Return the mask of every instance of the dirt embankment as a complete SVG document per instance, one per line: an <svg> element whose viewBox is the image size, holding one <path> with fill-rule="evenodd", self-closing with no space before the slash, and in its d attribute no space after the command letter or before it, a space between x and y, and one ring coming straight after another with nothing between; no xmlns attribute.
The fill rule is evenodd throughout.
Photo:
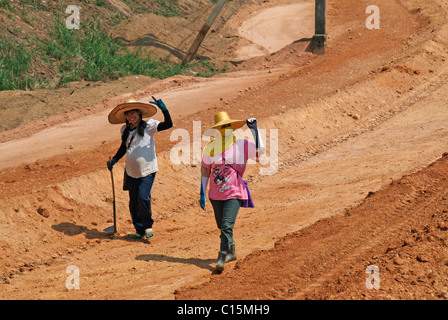
<svg viewBox="0 0 448 320"><path fill-rule="evenodd" d="M296 42L273 54L245 61L237 68L267 73L278 65L288 66L281 76L217 100L213 106L203 106L200 112L178 117L175 126L192 132L192 121L200 121L205 126L211 123L214 111L225 109L234 117L244 119L249 114L257 117L261 127L268 130L267 144L272 152L270 162L260 167L273 166L275 174L259 176L259 167L251 165L246 173L257 208L241 210L235 231L239 261L229 264L221 276L211 275L216 257L219 238L209 205L205 213L198 208L198 164L174 165L170 160L170 148L177 144L166 134L157 135L160 169L153 190L156 238L150 243L128 242L123 235L132 230L127 211L127 194L118 191L117 203L119 234L111 238L100 231L112 222L110 174L104 167L108 156L115 152L117 144L109 141L87 150L77 150L0 171L2 193L0 207L1 230L0 247L2 252L0 296L17 298L96 299L136 298L157 299L243 298L292 299L315 298L333 299L358 298L444 298L446 284L446 157L422 172L402 177L435 161L447 150L445 95L448 85L446 4L441 1L380 1L382 25L380 30L369 31L365 27L365 6L357 1L348 0L328 6L329 41L326 56L312 56L307 50L309 41ZM74 264L81 269L81 289L69 291L65 288L66 268ZM380 270L381 290L365 290L366 268L375 264ZM123 164L117 164L116 185L120 186ZM278 160L274 149L276 132L278 136ZM259 6L274 6L273 1Z"/></svg>
<svg viewBox="0 0 448 320"><path fill-rule="evenodd" d="M135 1L114 1L93 2L87 1L74 1L70 4L78 7L80 11L80 22L85 23L97 19L104 30L108 31L113 40L121 42L127 49L134 50L141 49L143 53L148 53L156 59L178 62L186 53L215 4L207 0L180 0L170 4L179 16L171 17L162 16L164 12L160 2L155 0ZM114 97L139 90L158 80L141 75L137 75L101 82L74 82L56 90L9 90L0 92L0 138L1 142L26 136L49 127L61 121L69 121L99 111L98 106L106 104L109 98ZM67 5L52 0L39 4L12 4L0 9L0 36L31 48L37 48L45 53L44 44L52 39L50 33L55 31L54 23L58 17L61 21L70 15L65 12ZM227 54L240 38L237 30L225 23L235 15L243 5L258 5L262 0L244 0L227 3L218 19L198 52L198 56L203 62L194 61L199 67L188 70L188 76L194 75L198 70L217 71L225 67L233 71L235 59ZM60 77L57 63L53 57L42 57L38 55L33 58L30 76L43 78L51 84ZM201 64L208 64L202 69ZM54 114L60 116L53 119Z"/></svg>
<svg viewBox="0 0 448 320"><path fill-rule="evenodd" d="M235 264L232 271L223 276L215 276L207 283L198 287L181 289L176 292L176 299L314 299L318 300L337 299L404 299L448 299L448 186L448 155L420 171L393 182L382 190L370 193L361 205L348 209L342 214L321 220L310 226L286 236L275 243L274 248L253 253Z"/></svg>

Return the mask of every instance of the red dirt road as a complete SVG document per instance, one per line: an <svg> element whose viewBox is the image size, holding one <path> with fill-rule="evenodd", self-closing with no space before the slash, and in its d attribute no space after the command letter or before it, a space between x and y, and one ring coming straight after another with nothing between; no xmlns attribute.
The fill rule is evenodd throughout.
<svg viewBox="0 0 448 320"><path fill-rule="evenodd" d="M248 76L236 89L221 91L215 89L238 81L239 73L197 82L185 76L150 85L129 94L142 98L150 96L157 85L162 98L166 95L175 120L175 128L193 132L193 121L201 121L202 128L211 124L214 112L224 109L234 118L257 117L260 127L267 130L268 163L249 166L246 175L257 208L240 210L235 230L238 261L227 264L222 275L212 274L220 241L209 202L205 213L198 206L199 168L197 164L172 164L169 151L179 142L165 132L156 137L160 171L157 175L153 190L156 237L149 243L128 241L123 235L133 231L127 207L128 195L121 190L117 192L118 236L108 236L101 231L111 223L112 213L110 177L104 163L118 146L118 127L112 126L87 134L92 127L88 119L102 119L113 104L124 97L116 97L94 108L94 114L86 117L79 116L76 125L87 128L73 131L73 149L56 148L51 157L42 157L46 144L36 147L36 158L19 164L21 156L14 157L14 145L23 143L7 137L9 159L19 159L0 170L0 238L1 262L0 297L16 299L447 299L448 231L447 156L441 157L448 149L446 99L448 88L448 27L445 20L448 7L443 0L415 1L376 1L381 13L381 30L368 30L365 26L367 2L346 0L336 4L328 3L328 46L325 56L314 56L307 51L308 41L298 41L270 55L247 60L237 67ZM183 109L182 99L197 89L209 94L194 109ZM66 289L67 266L76 266L80 272L80 289ZM380 283L379 289L368 289L366 267L378 266ZM255 8L247 6L229 23L241 24ZM288 4L293 1L271 1L256 6L261 9ZM116 166L116 186L121 184L122 162ZM64 122L60 126L70 127L74 122ZM71 145L69 140L62 139L61 144ZM269 168L272 175L260 174Z"/></svg>
<svg viewBox="0 0 448 320"><path fill-rule="evenodd" d="M176 292L176 299L240 299L292 299L330 300L341 299L399 299L403 300L416 299L446 299L448 294L447 288L448 268L448 154L429 167L393 182L380 191L368 195L361 205L346 210L345 213L320 220L312 225L290 234L276 242L274 248L253 253L236 263L232 271L223 276L214 276L208 283L192 288L184 288ZM366 269L372 266L376 267L378 278L369 281L372 286L366 285L371 275Z"/></svg>

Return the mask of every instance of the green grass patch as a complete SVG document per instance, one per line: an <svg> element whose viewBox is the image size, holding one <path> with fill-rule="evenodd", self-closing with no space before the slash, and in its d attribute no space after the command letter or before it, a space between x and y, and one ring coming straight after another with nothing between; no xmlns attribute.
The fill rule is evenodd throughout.
<svg viewBox="0 0 448 320"><path fill-rule="evenodd" d="M202 61L184 66L171 62L163 61L140 50L135 52L119 42L112 39L102 28L99 19L90 20L82 19L80 29L68 29L65 24L65 17L56 14L53 26L47 32L48 36L45 40L41 40L36 37L29 37L26 44L0 37L0 91L11 90L57 89L73 81L111 81L122 77L134 75L143 75L160 79L183 73L187 70L195 71L196 76L209 77L218 73L227 72L226 68L219 70L215 69L212 64L207 61ZM179 16L177 10L172 1L166 0L156 0L158 14L166 16ZM0 0L0 9L10 11L14 9L7 0ZM88 0L98 6L104 6L104 0ZM36 5L34 0L27 0L21 5L32 5ZM118 15L112 18L118 22L122 19Z"/></svg>
<svg viewBox="0 0 448 320"><path fill-rule="evenodd" d="M0 91L6 90L23 89L34 89L36 82L36 80L29 76L27 73L33 62L33 57L34 51L29 49L23 44L6 39L5 39L0 42Z"/></svg>
<svg viewBox="0 0 448 320"><path fill-rule="evenodd" d="M0 0L0 8L8 9L9 10L11 9L10 0Z"/></svg>
<svg viewBox="0 0 448 320"><path fill-rule="evenodd" d="M99 21L87 21L81 25L80 29L67 29L63 20L57 18L51 31L49 32L50 40L37 43L36 48L31 50L24 45L15 44L9 40L1 40L0 45L0 90L33 89L37 86L44 88L49 86L48 81L38 78L33 78L29 73L34 59L38 59L58 70L57 81L52 84L53 88L58 88L72 81L108 81L131 75L143 75L161 79L181 73L184 68L177 64L166 62L142 53L142 51L132 52L120 43L110 38L100 27Z"/></svg>
<svg viewBox="0 0 448 320"><path fill-rule="evenodd" d="M201 60L201 61L194 63L190 63L188 66L193 69L197 69L196 77L202 77L206 78L215 76L215 75L228 72L229 67L226 64L223 68L219 69L215 68L209 61L205 60Z"/></svg>
<svg viewBox="0 0 448 320"><path fill-rule="evenodd" d="M179 13L178 13L176 8L170 0L157 0L157 1L159 12L155 13L166 17L179 17Z"/></svg>

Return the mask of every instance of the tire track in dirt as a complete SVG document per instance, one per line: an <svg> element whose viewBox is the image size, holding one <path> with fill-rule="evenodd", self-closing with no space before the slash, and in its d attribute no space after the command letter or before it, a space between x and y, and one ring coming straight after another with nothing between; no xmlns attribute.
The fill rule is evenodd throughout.
<svg viewBox="0 0 448 320"><path fill-rule="evenodd" d="M309 160L313 157L337 146L352 139L360 136L368 132L375 130L390 119L399 114L403 113L414 105L424 102L425 98L429 96L441 88L448 83L448 65L446 65L437 76L431 79L428 83L423 85L411 95L403 99L399 99L396 104L392 104L387 112L378 116L371 118L347 134L319 145L309 151L300 154L287 161L283 162L278 166L281 170L293 167L302 162ZM260 178L256 176L253 180L255 181Z"/></svg>
<svg viewBox="0 0 448 320"><path fill-rule="evenodd" d="M399 293L392 280L401 272L393 269L390 264L397 266L405 264L399 253L401 249L412 247L413 240L410 235L417 233L417 229L439 228L440 224L434 218L441 218L446 222L447 216L440 208L446 207L446 202L441 201L446 196L447 159L446 155L427 168L401 179L373 195L371 201L366 201L358 207L348 211L348 215L361 215L357 224L362 227L354 232L352 238L356 242L356 236L363 232L369 235L355 251L340 259L335 272L330 273L313 288L303 290L294 296L294 298L327 298L331 296L335 298L363 298L370 292L369 296L384 299L398 298ZM441 279L446 271L446 260L436 261L430 268L424 264L421 257L426 255L426 251L435 245L428 243L419 248L412 249L406 254L411 254L421 264L413 267L413 272L437 270ZM363 280L367 279L368 274L363 277L359 275L365 267L373 264L378 266L383 283L379 286L384 290L362 290ZM419 288L415 291L417 298L423 296L436 299L441 287L429 286L425 293ZM447 233L443 232L438 234L441 245L446 247ZM371 224L378 220L377 227L364 230L365 223ZM362 267L355 278L353 265ZM337 285L345 282L352 282L352 288ZM413 294L399 297L406 299ZM428 283L432 281L421 281Z"/></svg>
<svg viewBox="0 0 448 320"><path fill-rule="evenodd" d="M301 290L300 289L287 299L309 299L312 293L328 285L330 281L338 278L348 270L354 266L358 266L365 256L372 256L372 251L390 240L391 236L396 235L399 231L408 226L414 224L417 218L407 215L406 208L413 206L418 199L419 193L417 188L411 186L411 190L404 190L400 198L395 199L387 206L393 210L373 212L352 224L354 231L355 232L332 238L331 242L337 242L342 250L333 255L333 263L328 264L327 260L319 261L320 265L326 263L326 272L317 277L313 277L313 282L309 284ZM350 219L353 210L347 210L344 215ZM435 198L425 206L429 207L436 202ZM314 266L319 264L313 261ZM369 265L360 265L367 268ZM364 201L361 205L365 205ZM360 237L361 234L365 236Z"/></svg>
<svg viewBox="0 0 448 320"><path fill-rule="evenodd" d="M288 167L292 167L303 161L307 160L314 156L351 139L359 136L367 132L372 131L396 115L404 112L415 104L423 102L425 98L429 96L438 90L448 82L448 63L436 75L426 82L423 83L409 95L402 97L392 104L387 111L374 117L371 117L366 121L362 123L357 127L346 134L339 136L332 140L320 144L311 150L301 153L290 160L282 162L279 166L279 169L287 169Z"/></svg>

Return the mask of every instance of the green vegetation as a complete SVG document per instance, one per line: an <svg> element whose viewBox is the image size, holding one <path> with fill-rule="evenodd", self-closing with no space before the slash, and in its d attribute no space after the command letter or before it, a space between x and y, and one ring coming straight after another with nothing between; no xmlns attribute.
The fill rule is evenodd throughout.
<svg viewBox="0 0 448 320"><path fill-rule="evenodd" d="M5 39L0 42L0 90L11 90L19 88L33 88L35 80L26 74L32 63L33 51L26 48L25 45L12 42L11 40Z"/></svg>
<svg viewBox="0 0 448 320"><path fill-rule="evenodd" d="M196 70L196 75L204 77L211 76L227 70L215 70L211 63L204 61L184 66L170 62L161 60L144 53L140 50L136 52L131 51L121 43L112 39L103 28L111 28L110 23L118 24L122 17L117 15L108 17L109 26L102 26L97 18L83 19L79 29L68 29L65 25L65 20L57 12L53 25L47 28L45 38L30 37L26 39L8 38L0 35L0 91L7 90L18 90L57 89L73 81L109 81L132 75L142 75L162 79L190 70ZM0 0L0 11L6 14L12 13L11 17L19 15L28 23L28 17L32 10L42 10L49 12L56 8L44 7L37 7L34 1L28 3L27 11L22 3L23 10L12 7L9 1ZM179 16L173 1L165 0L155 0L160 15L169 16ZM97 6L104 6L105 2L101 0L81 0L81 2L89 2ZM39 21L34 18L29 21Z"/></svg>
<svg viewBox="0 0 448 320"><path fill-rule="evenodd" d="M179 14L174 6L173 7L172 1L168 0L157 0L157 2L160 12L157 14L159 14L166 17L177 17L180 15Z"/></svg>
<svg viewBox="0 0 448 320"><path fill-rule="evenodd" d="M219 1L217 0L208 0L213 3L217 3ZM228 2L231 2L233 0L228 0Z"/></svg>
<svg viewBox="0 0 448 320"><path fill-rule="evenodd" d="M11 9L11 7L9 1L10 0L0 0L0 8Z"/></svg>
<svg viewBox="0 0 448 320"><path fill-rule="evenodd" d="M39 88L57 88L71 81L107 81L130 75L144 75L156 78L165 78L179 73L183 70L179 65L154 59L148 55L144 55L140 52L130 52L118 42L112 40L99 26L98 21L86 21L79 30L66 28L64 23L57 17L53 30L49 32L50 40L45 42L38 42L35 48L31 49L22 44L18 44L8 40L1 40L0 45L0 90L11 90L15 89L32 90ZM58 80L50 82L29 73L34 60L39 60L52 67L56 68L58 72Z"/></svg>
<svg viewBox="0 0 448 320"><path fill-rule="evenodd" d="M188 65L191 66L189 67L194 66L198 68L199 70L196 75L198 77L205 77L203 78L211 77L218 74L228 72L228 68L227 64L223 69L215 69L214 67L210 62L205 60L202 60L197 63Z"/></svg>
<svg viewBox="0 0 448 320"><path fill-rule="evenodd" d="M47 42L43 47L49 57L61 62L59 65L59 70L62 75L60 82L62 84L72 81L86 80L87 81L106 81L133 74L138 74L145 75L157 78L163 78L168 77L180 72L182 70L176 65L154 59L149 56L145 56L139 51L134 53L128 51L118 42L113 41L99 26L98 21L88 21L81 26L80 30L72 29L67 29L61 21L57 19L54 26L54 30L50 33L52 40Z"/></svg>

